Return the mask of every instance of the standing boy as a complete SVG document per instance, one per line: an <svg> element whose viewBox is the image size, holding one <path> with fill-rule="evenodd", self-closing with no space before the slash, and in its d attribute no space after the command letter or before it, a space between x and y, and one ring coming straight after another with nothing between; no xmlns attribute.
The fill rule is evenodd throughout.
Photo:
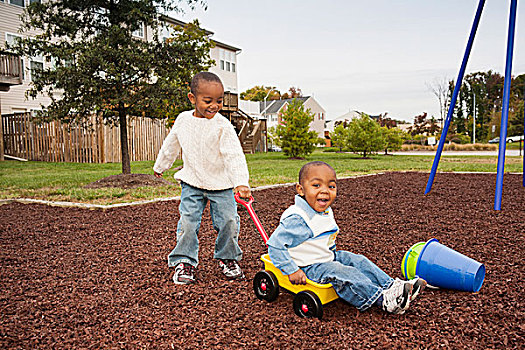
<svg viewBox="0 0 525 350"><path fill-rule="evenodd" d="M187 284L195 281L195 271L198 264L198 233L204 208L210 201L210 211L214 229L218 232L215 244L214 258L218 260L219 269L227 279L242 279L244 275L238 262L243 254L238 244L239 222L234 194L239 192L241 197L249 198L251 194L248 182L249 178L248 169L243 151L232 124L218 112L222 109L224 90L222 83L217 75L209 72L200 72L192 80L188 97L196 109L180 113L164 142L153 168L155 176L161 177L163 172L171 167L176 158L182 150L183 168L173 176L181 182L180 217L177 226L177 244L168 257L168 265L176 268L173 277L174 284Z"/></svg>

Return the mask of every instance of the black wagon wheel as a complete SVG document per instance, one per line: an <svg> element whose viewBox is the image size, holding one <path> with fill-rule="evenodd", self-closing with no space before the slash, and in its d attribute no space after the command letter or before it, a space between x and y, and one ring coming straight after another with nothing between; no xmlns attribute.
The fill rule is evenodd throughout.
<svg viewBox="0 0 525 350"><path fill-rule="evenodd" d="M316 294L310 291L300 291L295 297L293 301L293 307L295 312L298 316L307 318L316 317L321 319L323 314L323 306L320 300Z"/></svg>
<svg viewBox="0 0 525 350"><path fill-rule="evenodd" d="M278 281L274 274L270 271L263 270L258 272L255 276L253 282L253 286L256 297L261 300L266 300L267 302L271 302L277 299L279 292L279 286Z"/></svg>

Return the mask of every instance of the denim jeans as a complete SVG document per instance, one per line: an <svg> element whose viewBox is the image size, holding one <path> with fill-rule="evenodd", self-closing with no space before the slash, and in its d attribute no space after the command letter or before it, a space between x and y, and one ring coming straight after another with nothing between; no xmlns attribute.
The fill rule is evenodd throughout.
<svg viewBox="0 0 525 350"><path fill-rule="evenodd" d="M367 258L365 256L356 254L346 251L341 250L335 252L335 257L333 261L324 263L313 264L302 268L306 275L309 279L319 283L331 283L339 297L340 297L354 306L361 311L365 310L371 306L381 295L383 290L391 286L394 280L384 272Z"/></svg>
<svg viewBox="0 0 525 350"><path fill-rule="evenodd" d="M240 260L242 256L242 252L238 244L238 239L240 224L240 219L237 213L237 205L234 198L232 189L212 191L194 187L182 182L180 187L182 187L180 204L179 208L180 216L177 226L177 243L175 247L168 257L168 266L175 266L181 262L188 263L195 267L198 265L198 253L199 243L197 235L200 227L202 215L208 201L210 202L210 209L213 227L218 233L215 243L214 259L229 259Z"/></svg>

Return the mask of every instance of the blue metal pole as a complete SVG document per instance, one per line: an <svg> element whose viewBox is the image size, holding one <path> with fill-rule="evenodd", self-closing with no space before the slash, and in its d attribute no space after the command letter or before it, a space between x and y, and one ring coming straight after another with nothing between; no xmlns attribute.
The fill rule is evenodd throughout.
<svg viewBox="0 0 525 350"><path fill-rule="evenodd" d="M500 131L499 152L498 156L497 173L494 210L501 210L504 169L506 144L508 117L509 101L510 95L511 77L513 53L514 35L517 0L511 0L511 4L509 18L508 38L507 47L506 65L504 85L502 110Z"/></svg>
<svg viewBox="0 0 525 350"><path fill-rule="evenodd" d="M477 29L479 23L485 0L480 0L472 27L470 35L464 55L460 70L453 93L445 123L442 132L430 174L425 191L425 195L431 191L433 182L437 169L448 131L450 125L451 119L459 92L467 63L471 50L473 42Z"/></svg>

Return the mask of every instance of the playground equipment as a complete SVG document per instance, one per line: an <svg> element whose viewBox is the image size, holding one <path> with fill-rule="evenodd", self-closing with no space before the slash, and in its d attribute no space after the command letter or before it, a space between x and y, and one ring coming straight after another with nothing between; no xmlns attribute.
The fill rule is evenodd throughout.
<svg viewBox="0 0 525 350"><path fill-rule="evenodd" d="M451 119L462 82L463 77L479 22L485 0L480 0L478 6L461 66L457 79L447 115L433 163L430 175L426 186L425 195L431 191L433 182L437 169L446 138ZM506 64L501 120L500 133L500 140L506 140L510 91L514 37L517 0L511 0L508 34ZM506 142L500 142L499 146L495 197L494 210L501 210L501 206L505 156ZM523 182L525 188L525 158L524 156L523 167L524 171Z"/></svg>
<svg viewBox="0 0 525 350"><path fill-rule="evenodd" d="M484 265L440 243L434 237L426 242L421 242L417 243L411 247L404 256L401 265L402 272L405 278L412 279L416 276L423 278L432 286L450 289L473 292L478 292L483 284L485 273L485 269Z"/></svg>
<svg viewBox="0 0 525 350"><path fill-rule="evenodd" d="M293 308L296 314L301 317L316 317L321 319L323 314L323 305L339 298L331 284L320 284L308 279L305 285L294 285L289 281L288 277L282 274L280 270L273 265L267 253L260 257L264 264L264 270L258 272L255 276L253 282L253 288L257 298L269 302L276 300L279 294L280 287L292 293L296 294L293 301ZM269 238L263 227L252 206L254 199L252 196L248 201L241 199L238 193L234 195L236 202L244 206L247 210L262 238L266 245Z"/></svg>

